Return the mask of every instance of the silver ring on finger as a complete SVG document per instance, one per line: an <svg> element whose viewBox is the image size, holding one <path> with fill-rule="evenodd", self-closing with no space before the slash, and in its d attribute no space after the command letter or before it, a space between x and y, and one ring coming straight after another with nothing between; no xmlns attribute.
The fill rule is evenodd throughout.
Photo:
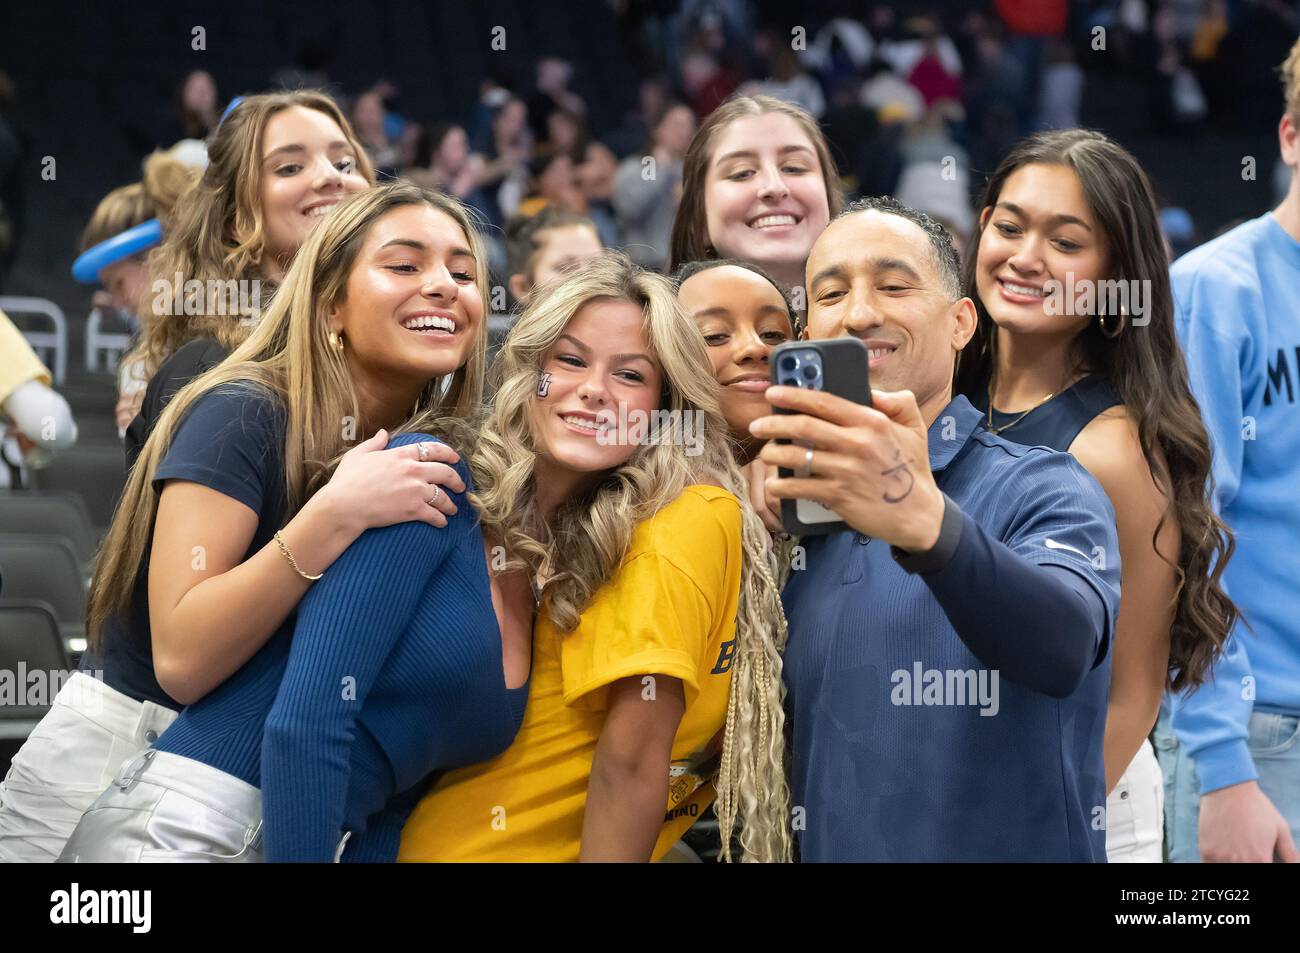
<svg viewBox="0 0 1300 953"><path fill-rule="evenodd" d="M426 504L430 506L434 506L441 495L441 489L436 483L433 487L433 495L430 499L426 500Z"/></svg>
<svg viewBox="0 0 1300 953"><path fill-rule="evenodd" d="M427 462L428 459L429 449L427 442L420 442L417 446L417 450L420 462Z"/></svg>
<svg viewBox="0 0 1300 953"><path fill-rule="evenodd" d="M814 451L811 449L806 449L803 464L795 470L795 476L802 479L808 478L812 475L813 457Z"/></svg>

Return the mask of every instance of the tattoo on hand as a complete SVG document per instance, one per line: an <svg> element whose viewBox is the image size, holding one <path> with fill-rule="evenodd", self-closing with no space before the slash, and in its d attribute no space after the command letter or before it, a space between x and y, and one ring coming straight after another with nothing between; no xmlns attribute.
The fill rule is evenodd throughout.
<svg viewBox="0 0 1300 953"><path fill-rule="evenodd" d="M891 467L881 471L881 476L887 477L901 484L906 483L905 488L896 493L886 491L883 497L884 501L891 504L899 503L911 494L916 479L909 469L910 459L899 462ZM896 450L894 459L899 460L902 455L901 450Z"/></svg>

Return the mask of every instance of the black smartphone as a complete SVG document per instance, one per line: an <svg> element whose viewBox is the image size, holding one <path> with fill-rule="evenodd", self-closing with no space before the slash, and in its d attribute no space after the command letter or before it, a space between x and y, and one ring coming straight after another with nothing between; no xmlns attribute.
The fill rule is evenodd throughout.
<svg viewBox="0 0 1300 953"><path fill-rule="evenodd" d="M770 360L770 376L773 384L824 391L865 406L872 406L869 376L869 356L867 347L857 338L846 337L811 341L790 341L773 349ZM818 535L845 530L847 526L834 511L814 501L782 499L782 523L788 533L798 536ZM779 468L780 477L794 476L793 470ZM794 413L781 408L773 408L776 414Z"/></svg>

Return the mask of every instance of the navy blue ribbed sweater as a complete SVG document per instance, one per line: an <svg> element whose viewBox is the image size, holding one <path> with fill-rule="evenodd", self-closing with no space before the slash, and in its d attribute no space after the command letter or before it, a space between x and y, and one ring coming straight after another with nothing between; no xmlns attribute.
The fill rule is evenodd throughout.
<svg viewBox="0 0 1300 953"><path fill-rule="evenodd" d="M462 494L451 494L459 510L442 530L418 521L367 531L340 556L300 603L295 634L275 637L225 684L185 710L157 742L156 748L202 761L262 789L265 856L270 861L331 861L344 832L351 832L342 860L395 860L402 824L436 772L489 759L510 745L522 717L528 687L505 688L498 623L492 605L482 537L473 508ZM396 446L435 438L405 434L389 443ZM456 467L469 489L472 481L463 462Z"/></svg>

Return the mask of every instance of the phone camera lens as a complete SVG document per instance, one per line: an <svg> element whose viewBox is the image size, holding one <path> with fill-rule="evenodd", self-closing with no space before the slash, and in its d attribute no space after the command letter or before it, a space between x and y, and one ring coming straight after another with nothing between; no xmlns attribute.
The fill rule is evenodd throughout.
<svg viewBox="0 0 1300 953"><path fill-rule="evenodd" d="M798 359L792 355L787 355L781 359L781 369L788 372L792 372L796 370L798 366Z"/></svg>
<svg viewBox="0 0 1300 953"><path fill-rule="evenodd" d="M818 368L812 365L806 365L803 369L803 375L807 380L812 381L816 379L818 375Z"/></svg>

